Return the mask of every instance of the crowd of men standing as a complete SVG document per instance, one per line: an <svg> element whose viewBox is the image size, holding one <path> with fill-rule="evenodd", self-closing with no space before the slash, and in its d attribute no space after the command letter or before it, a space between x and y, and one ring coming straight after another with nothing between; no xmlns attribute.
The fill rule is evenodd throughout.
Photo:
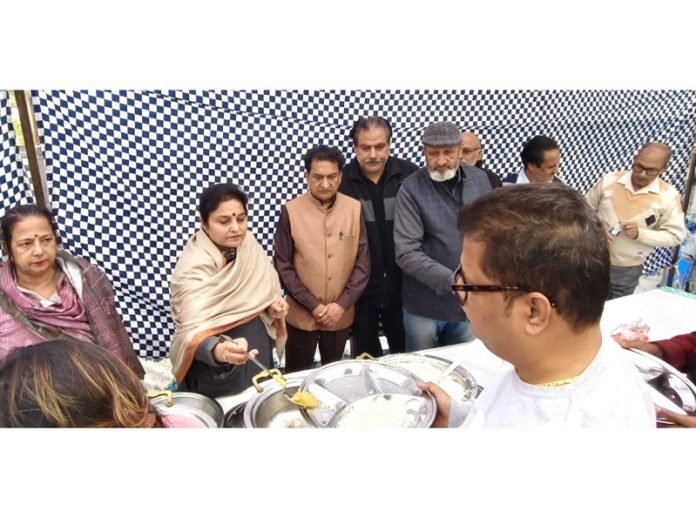
<svg viewBox="0 0 696 518"><path fill-rule="evenodd" d="M460 265L461 239L457 226L459 211L490 190L514 184L559 183L560 145L548 136L536 135L523 145L520 170L502 177L483 166L483 148L478 136L449 122L436 122L426 127L422 135L424 167L391 155L392 127L387 119L375 116L358 118L350 131L355 157L345 166L343 154L336 147L316 146L305 155L305 176L309 191L283 205L275 237L275 264L289 301L286 370L290 372L310 368L318 345L323 364L341 358L347 338L351 335L351 356L367 353L374 357L381 356L380 330L386 338L390 353L409 352L469 341L474 338L468 319L450 290ZM671 151L667 144L652 141L639 148L630 171L615 171L600 179L585 197L605 225L611 260L611 298L634 292L645 260L654 247L674 247L681 243L686 233L681 203L677 190L659 177L668 168Z"/></svg>

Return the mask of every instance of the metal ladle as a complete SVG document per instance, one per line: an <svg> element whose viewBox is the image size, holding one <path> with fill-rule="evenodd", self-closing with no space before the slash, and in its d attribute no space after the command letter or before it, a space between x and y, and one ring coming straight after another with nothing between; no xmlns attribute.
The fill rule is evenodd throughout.
<svg viewBox="0 0 696 518"><path fill-rule="evenodd" d="M246 356L263 371L252 378L252 382L256 389L259 393L263 392L263 388L258 384L258 380L263 378L270 377L274 379L282 388L284 396L291 402L298 407L310 410L319 407L319 402L312 393L298 390L291 397L287 391L287 382L283 376L279 369L269 369L254 357L247 352Z"/></svg>

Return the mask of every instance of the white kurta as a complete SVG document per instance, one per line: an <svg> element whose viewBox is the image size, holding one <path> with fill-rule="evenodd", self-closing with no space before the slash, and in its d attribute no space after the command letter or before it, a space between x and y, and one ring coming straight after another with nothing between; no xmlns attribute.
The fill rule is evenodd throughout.
<svg viewBox="0 0 696 518"><path fill-rule="evenodd" d="M495 427L502 428L558 427L563 428L603 428L607 429L652 428L656 426L655 408L647 386L620 346L609 339L605 339L597 355L581 375L571 383L554 387L530 385L521 380L511 365L490 383L472 405L467 406L453 401L449 425L473 428Z"/></svg>

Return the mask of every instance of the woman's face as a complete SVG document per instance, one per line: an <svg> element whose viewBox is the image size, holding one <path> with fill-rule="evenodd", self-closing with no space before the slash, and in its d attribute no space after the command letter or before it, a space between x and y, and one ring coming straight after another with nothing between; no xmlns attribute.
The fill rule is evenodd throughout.
<svg viewBox="0 0 696 518"><path fill-rule="evenodd" d="M247 231L247 215L241 202L235 199L231 199L222 202L209 216L207 223L203 223L203 228L213 242L220 247L225 248L238 248L242 242Z"/></svg>
<svg viewBox="0 0 696 518"><path fill-rule="evenodd" d="M39 216L29 216L18 221L12 228L10 256L18 276L33 277L39 277L47 271L54 270L57 252L57 240L50 223L46 218Z"/></svg>

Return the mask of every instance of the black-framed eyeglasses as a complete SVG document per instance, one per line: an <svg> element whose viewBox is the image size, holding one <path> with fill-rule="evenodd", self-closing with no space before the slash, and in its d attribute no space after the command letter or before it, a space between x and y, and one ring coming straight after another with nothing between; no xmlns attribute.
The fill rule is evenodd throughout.
<svg viewBox="0 0 696 518"><path fill-rule="evenodd" d="M528 293L539 290L534 290L517 286L496 285L490 284L483 285L467 284L462 272L461 265L459 265L454 276L455 282L459 279L465 282L458 284L452 284L451 289L453 294L457 299L460 305L463 307L468 299L468 294L471 292L493 292L518 291ZM556 303L548 297L547 297L552 307L556 307Z"/></svg>
<svg viewBox="0 0 696 518"><path fill-rule="evenodd" d="M656 168L647 168L635 162L632 165L632 171L639 173L644 172L648 176L655 176L659 174L664 169Z"/></svg>

